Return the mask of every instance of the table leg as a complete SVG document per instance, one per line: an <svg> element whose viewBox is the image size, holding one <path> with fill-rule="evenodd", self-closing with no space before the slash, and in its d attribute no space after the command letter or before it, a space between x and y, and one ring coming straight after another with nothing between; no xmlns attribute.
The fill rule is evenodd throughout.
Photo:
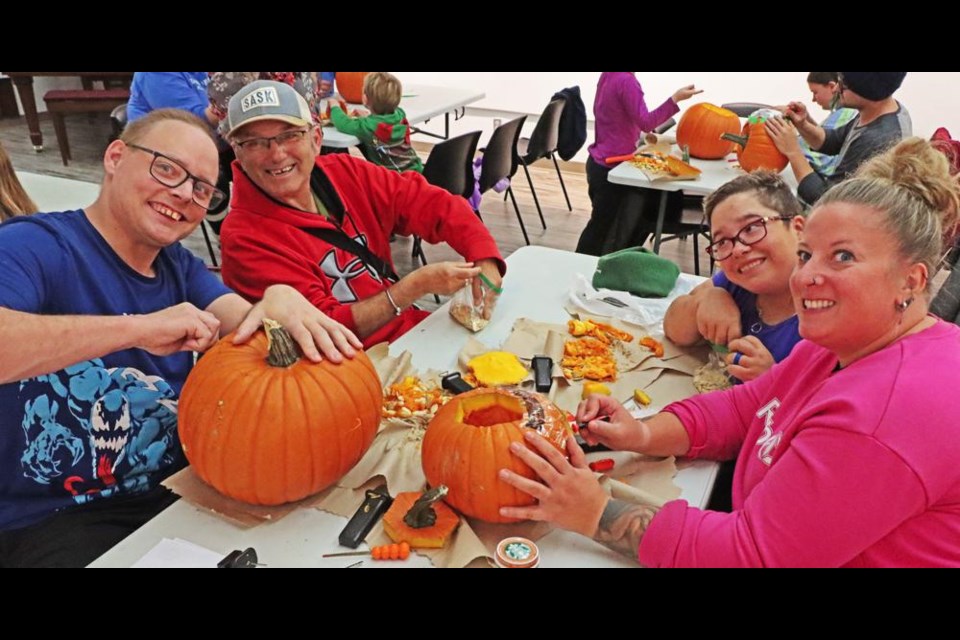
<svg viewBox="0 0 960 640"><path fill-rule="evenodd" d="M39 120L33 88L33 78L28 76L22 77L14 77L13 79L26 119L31 140L35 151L39 152L43 150L43 144L42 135L39 124Z"/></svg>
<svg viewBox="0 0 960 640"><path fill-rule="evenodd" d="M658 255L661 242L662 230L663 228L669 192L667 191L660 191L660 199L654 239L654 253Z"/></svg>

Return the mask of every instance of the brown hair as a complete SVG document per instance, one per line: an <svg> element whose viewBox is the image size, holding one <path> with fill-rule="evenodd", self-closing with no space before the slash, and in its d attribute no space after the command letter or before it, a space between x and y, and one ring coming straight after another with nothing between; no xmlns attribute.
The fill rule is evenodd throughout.
<svg viewBox="0 0 960 640"><path fill-rule="evenodd" d="M795 217L804 213L803 207L790 188L780 176L770 171L757 171L739 176L723 185L704 199L704 209L708 224L711 222L712 214L716 207L728 198L741 193L753 193L761 204L770 209L778 212L783 216ZM789 225L789 220L784 222Z"/></svg>
<svg viewBox="0 0 960 640"><path fill-rule="evenodd" d="M839 72L809 72L806 81L809 83L825 85L829 84L831 82L839 82Z"/></svg>
<svg viewBox="0 0 960 640"><path fill-rule="evenodd" d="M208 123L198 117L192 113L184 110L171 108L164 108L151 111L141 118L127 124L124 130L120 136L120 140L127 144L139 143L154 126L161 122L168 121L177 121L192 125L204 131L215 145L217 141Z"/></svg>
<svg viewBox="0 0 960 640"><path fill-rule="evenodd" d="M817 203L817 207L834 202L844 202L864 205L880 212L884 217L885 225L897 241L902 256L911 262L926 264L928 271L928 292L938 262L944 248L944 239L954 231L960 221L960 184L956 176L951 175L949 162L945 156L927 141L915 137L904 140L884 153L874 157L863 165L852 178L835 186L825 193Z"/></svg>
<svg viewBox="0 0 960 640"><path fill-rule="evenodd" d="M22 186L15 172L11 162L2 144L0 144L0 222L18 215L28 215L37 212L38 208Z"/></svg>
<svg viewBox="0 0 960 640"><path fill-rule="evenodd" d="M394 112L399 105L402 95L402 86L399 80L394 75L384 72L371 72L364 78L363 91L372 113L380 115Z"/></svg>

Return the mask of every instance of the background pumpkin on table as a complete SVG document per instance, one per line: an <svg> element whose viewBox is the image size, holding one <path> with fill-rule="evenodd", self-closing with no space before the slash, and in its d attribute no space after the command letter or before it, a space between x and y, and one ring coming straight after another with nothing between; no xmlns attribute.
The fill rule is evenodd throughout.
<svg viewBox="0 0 960 640"><path fill-rule="evenodd" d="M734 143L723 138L723 134L738 134L741 130L739 117L733 112L709 103L698 103L688 108L680 119L677 130L677 145L682 149L685 145L692 157L703 159L722 159L733 150Z"/></svg>
<svg viewBox="0 0 960 640"><path fill-rule="evenodd" d="M336 72L336 84L337 90L346 101L353 104L362 104L363 100L363 85L365 78L370 72Z"/></svg>
<svg viewBox="0 0 960 640"><path fill-rule="evenodd" d="M724 138L736 144L736 151L740 167L747 172L763 169L779 173L787 166L788 160L776 147L767 132L764 124L768 119L781 116L780 112L770 109L760 109L750 115L744 124L740 135L730 134L724 134Z"/></svg>

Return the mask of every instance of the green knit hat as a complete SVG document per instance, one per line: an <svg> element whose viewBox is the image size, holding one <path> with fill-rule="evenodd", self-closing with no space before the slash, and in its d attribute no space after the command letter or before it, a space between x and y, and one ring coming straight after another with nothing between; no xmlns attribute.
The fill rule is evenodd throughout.
<svg viewBox="0 0 960 640"><path fill-rule="evenodd" d="M667 297L674 287L680 272L676 264L641 247L632 247L609 254L600 258L591 284L598 289L603 288L628 292L641 297Z"/></svg>

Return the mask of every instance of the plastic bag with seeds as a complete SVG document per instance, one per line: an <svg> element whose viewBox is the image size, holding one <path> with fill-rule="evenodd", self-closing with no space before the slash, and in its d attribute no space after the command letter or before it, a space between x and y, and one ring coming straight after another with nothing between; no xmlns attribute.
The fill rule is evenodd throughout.
<svg viewBox="0 0 960 640"><path fill-rule="evenodd" d="M469 280L451 299L449 310L451 316L460 324L473 332L477 332L483 329L489 322L499 297L502 292L502 288L495 285L482 272L477 278Z"/></svg>
<svg viewBox="0 0 960 640"><path fill-rule="evenodd" d="M731 387L733 383L729 376L726 363L723 357L728 351L727 347L711 343L711 350L708 362L694 371L693 384L699 393L706 393Z"/></svg>

